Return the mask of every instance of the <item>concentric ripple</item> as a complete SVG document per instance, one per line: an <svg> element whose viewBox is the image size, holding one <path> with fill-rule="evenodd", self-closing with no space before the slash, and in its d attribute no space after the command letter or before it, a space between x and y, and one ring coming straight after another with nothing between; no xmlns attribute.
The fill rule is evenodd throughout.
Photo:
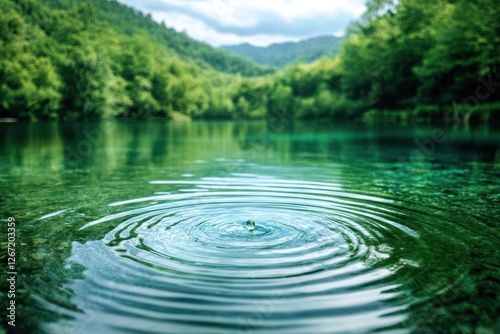
<svg viewBox="0 0 500 334"><path fill-rule="evenodd" d="M405 310L409 305L403 298L401 283L393 276L402 268L420 268L419 259L404 258L403 246L410 244L425 251L418 232L409 227L407 214L402 213L393 200L346 192L337 184L287 180L247 175L235 175L229 178L207 178L191 181L155 181L150 183L159 190L172 191L112 204L117 213L86 224L81 230L109 230L102 240L73 245L73 254L70 261L82 264L87 268L84 279L72 282L70 289L76 293L73 302L87 314L73 314L79 321L72 323L76 331L104 330L108 332L143 331L162 333L326 333L367 332L391 328L405 320ZM245 224L249 218L257 222L254 231L249 232Z"/></svg>

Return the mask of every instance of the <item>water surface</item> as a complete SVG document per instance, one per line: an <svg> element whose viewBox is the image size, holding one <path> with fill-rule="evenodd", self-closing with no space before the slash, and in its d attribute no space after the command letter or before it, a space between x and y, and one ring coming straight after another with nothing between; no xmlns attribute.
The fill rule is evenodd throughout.
<svg viewBox="0 0 500 334"><path fill-rule="evenodd" d="M431 141L435 127L423 126L311 123L282 123L252 122L134 123L116 122L77 124L0 124L1 218L15 217L17 224L17 327L19 331L57 333L386 333L429 332L493 333L500 329L498 296L499 268L500 132L488 128L444 129L441 142ZM245 225L250 218L257 224L251 233Z"/></svg>

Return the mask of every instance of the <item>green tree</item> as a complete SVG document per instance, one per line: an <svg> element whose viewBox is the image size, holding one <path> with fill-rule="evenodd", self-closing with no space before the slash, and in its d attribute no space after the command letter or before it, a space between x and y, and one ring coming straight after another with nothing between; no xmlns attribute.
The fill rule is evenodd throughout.
<svg viewBox="0 0 500 334"><path fill-rule="evenodd" d="M65 117L74 118L96 119L109 118L125 113L127 109L131 106L132 102L126 90L126 81L112 71L111 65L111 61L104 52L100 51L98 46L94 46L90 38L85 42L83 42L81 47L70 52L70 61L63 70L65 81L65 104L66 110Z"/></svg>
<svg viewBox="0 0 500 334"><path fill-rule="evenodd" d="M422 65L416 68L416 72L421 80L422 84L419 88L419 101L426 103L438 101L443 104L450 104L456 99L463 100L464 96L474 95L478 82L478 77L492 75L498 79L500 66L500 20L500 8L494 0L476 0L468 1L460 0L447 6L445 11L441 12L435 24L435 45L426 54ZM500 92L492 92L490 100L500 99Z"/></svg>
<svg viewBox="0 0 500 334"><path fill-rule="evenodd" d="M45 34L39 29L30 25L4 1L0 5L0 42L0 114L7 116L12 116L24 118L41 118L48 119L57 117L61 96L60 91L61 81L50 59L36 49L46 38Z"/></svg>
<svg viewBox="0 0 500 334"><path fill-rule="evenodd" d="M59 91L61 84L60 80L51 63L50 59L43 57L37 57L29 53L20 53L13 59L5 59L0 62L0 97L2 114L24 118L54 119L58 117L58 113L61 96Z"/></svg>

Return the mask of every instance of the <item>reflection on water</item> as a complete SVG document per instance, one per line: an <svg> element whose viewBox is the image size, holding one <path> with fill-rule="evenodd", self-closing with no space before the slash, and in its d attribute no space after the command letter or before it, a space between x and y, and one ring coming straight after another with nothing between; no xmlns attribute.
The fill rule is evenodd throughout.
<svg viewBox="0 0 500 334"><path fill-rule="evenodd" d="M497 285L499 280L498 232L500 189L500 132L488 129L445 129L446 142L431 145L428 139L434 128L353 124L291 123L277 130L261 122L129 123L105 122L98 124L0 124L0 164L3 217L14 216L19 223L20 257L19 272L24 286L19 291L18 307L19 327L26 332L37 331L87 333L157 332L162 333L295 333L396 332L493 331L498 329ZM255 221L254 231L247 230L247 220ZM416 140L427 145L423 151Z"/></svg>

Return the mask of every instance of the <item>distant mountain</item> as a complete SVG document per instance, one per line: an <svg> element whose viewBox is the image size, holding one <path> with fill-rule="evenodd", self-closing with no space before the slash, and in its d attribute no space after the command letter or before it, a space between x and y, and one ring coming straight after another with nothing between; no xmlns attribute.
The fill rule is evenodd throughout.
<svg viewBox="0 0 500 334"><path fill-rule="evenodd" d="M338 54L344 39L332 36L321 36L297 42L290 42L273 44L267 47L258 47L247 43L238 45L230 45L220 47L223 49L248 58L259 64L277 67L281 67L298 62L312 62L325 56L332 57Z"/></svg>

